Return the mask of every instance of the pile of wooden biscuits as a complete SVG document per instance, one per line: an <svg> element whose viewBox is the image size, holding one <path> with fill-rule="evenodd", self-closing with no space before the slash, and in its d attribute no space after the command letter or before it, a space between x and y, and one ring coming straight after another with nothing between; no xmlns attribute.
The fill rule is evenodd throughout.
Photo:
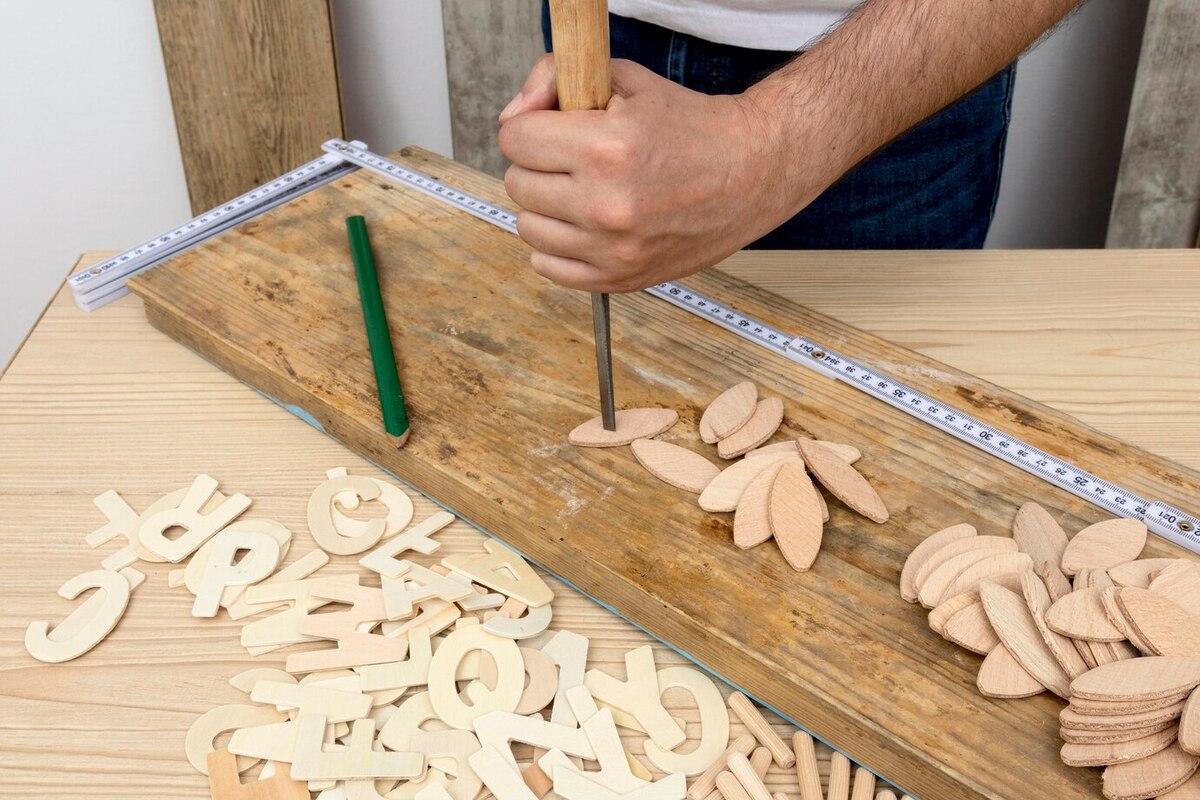
<svg viewBox="0 0 1200 800"><path fill-rule="evenodd" d="M1060 715L1061 756L1066 765L1104 768L1104 795L1115 800L1138 800L1155 797L1200 798L1200 698L1187 700L1200 681L1200 564L1189 559L1139 558L1147 539L1147 527L1137 520L1115 519L1093 524L1070 537L1045 509L1031 501L1017 512L1011 537L981 535L970 525L956 525L933 534L912 551L900 575L901 597L930 607L929 626L950 641L984 656L976 681L982 694L998 698L1025 698L1047 690L1070 702Z"/></svg>
<svg viewBox="0 0 1200 800"><path fill-rule="evenodd" d="M672 409L643 408L618 411L616 431L605 431L597 417L571 431L568 440L577 446L604 447L630 445L635 458L653 475L679 489L698 494L700 508L712 512L734 512L733 535L735 545L746 549L774 539L787 563L799 572L810 569L819 552L829 512L825 499L809 475L849 508L879 524L887 521L890 515L880 496L862 474L851 466L862 454L852 446L803 438L765 445L782 424L785 409L780 398L759 398L756 385L745 381L722 392L704 411L698 427L701 440L716 445L720 459L742 459L723 469L699 453L676 444L652 438L666 432L678 422L678 414Z"/></svg>
<svg viewBox="0 0 1200 800"><path fill-rule="evenodd" d="M762 781L771 764L798 771L804 800L820 800L820 784L811 737L796 733L798 760L747 697L735 692L726 703L713 680L689 666L657 667L649 645L626 652L624 681L588 665L589 639L567 629L552 628L554 591L521 556L491 539L480 553L456 553L435 562L427 558L442 546L434 536L456 518L440 511L414 524L410 497L395 485L333 469L311 495L307 509L308 528L318 546L281 568L294 539L291 530L272 520L242 518L250 498L223 495L206 475L137 513L114 491L95 499L109 522L86 538L93 548L121 538L125 543L95 570L66 582L60 593L69 600L93 587L96 591L59 624L31 623L25 645L34 657L54 663L81 656L114 629L144 576L133 563L184 564L168 574L168 583L192 592L194 617L250 619L240 630L241 643L253 657L289 648L286 659L240 672L229 680L247 699L208 710L192 724L183 747L190 764L208 777L212 798L270 800L370 800L392 798L475 800L491 795L501 800L640 798L644 800L781 800ZM689 693L699 713L699 742L689 745L683 720L672 716L661 700L671 690ZM836 755L830 800L848 800L849 762ZM660 778L629 751L617 728L645 733L644 752ZM332 556L352 556L353 572L318 574ZM853 800L872 796L875 777L860 769ZM363 520L359 506L372 500L387 513ZM731 712L750 733L730 740Z"/></svg>

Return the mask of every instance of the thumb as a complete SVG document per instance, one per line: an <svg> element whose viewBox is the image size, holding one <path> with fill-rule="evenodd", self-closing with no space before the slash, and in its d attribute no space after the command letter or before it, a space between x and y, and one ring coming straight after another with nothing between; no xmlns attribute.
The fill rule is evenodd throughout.
<svg viewBox="0 0 1200 800"><path fill-rule="evenodd" d="M558 101L557 97L556 76L553 53L541 56L531 70L522 88L498 116L501 124L521 113L537 110L553 110L557 108Z"/></svg>

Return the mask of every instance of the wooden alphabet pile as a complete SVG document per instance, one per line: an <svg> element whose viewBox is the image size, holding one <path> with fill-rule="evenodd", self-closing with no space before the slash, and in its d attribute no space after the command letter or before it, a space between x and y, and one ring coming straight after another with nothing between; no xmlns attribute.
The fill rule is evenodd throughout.
<svg viewBox="0 0 1200 800"><path fill-rule="evenodd" d="M1200 683L1200 563L1185 559L1138 559L1147 539L1146 525L1126 518L1100 522L1070 537L1040 505L1028 502L1016 514L1012 537L979 535L971 525L957 525L934 533L912 551L900 576L900 593L905 600L929 607L929 626L950 641L984 656L976 683L982 695L998 698L1028 697L1048 690L1069 702L1059 717L1062 761L1073 767L1104 767L1103 795L1114 800L1166 797L1178 800L1200 796L1200 694L1193 691Z"/></svg>
<svg viewBox="0 0 1200 800"><path fill-rule="evenodd" d="M144 575L132 563L186 563L168 574L168 583L193 593L192 615L200 619L257 617L241 626L241 643L253 657L291 647L284 661L245 670L229 679L246 700L211 708L192 723L182 747L189 763L208 778L212 798L354 800L413 798L422 800L639 798L643 800L716 800L746 797L775 800L762 781L772 764L787 771L797 759L747 697L734 692L727 705L716 683L691 666L657 667L649 645L626 652L623 679L588 665L589 640L569 630L552 629L554 591L521 556L493 540L484 541L484 553L450 554L436 563L417 563L442 547L434 535L455 520L443 511L413 523L413 503L399 487L334 469L312 494L306 508L310 532L320 547L281 567L293 543L293 532L273 520L240 518L251 502L242 495L224 496L207 475L138 514L113 491L95 500L109 522L86 539L94 547L121 536L126 544L102 567L67 581L59 592L66 599L94 590L62 623L32 622L26 633L27 650L41 661L60 662L81 656L115 628ZM665 692L687 692L699 715L698 743L689 743L682 723L662 705ZM653 772L629 750L618 728L645 733L644 750ZM352 557L359 572L322 574L330 555ZM820 791L810 737L799 775ZM871 797L875 778L861 769L853 800ZM348 513L373 500L385 515L363 520ZM749 732L731 742L731 712ZM830 800L849 800L832 786Z"/></svg>
<svg viewBox="0 0 1200 800"><path fill-rule="evenodd" d="M741 459L723 469L701 454L673 443L652 438L669 430L678 420L678 413L669 409L641 408L617 412L617 431L605 431L597 418L584 422L570 433L567 440L576 446L609 447L629 444L635 459L655 477L681 490L697 494L700 507L709 512L733 512L733 542L744 550L774 539L787 563L798 571L808 571L818 556L829 511L817 483L849 508L879 524L890 518L883 500L862 474L851 466L862 454L852 446L804 438L765 445L778 430L784 418L784 406L780 398L759 398L756 385L748 381L729 388L712 401L700 418L699 435L703 442L716 445L720 459Z"/></svg>

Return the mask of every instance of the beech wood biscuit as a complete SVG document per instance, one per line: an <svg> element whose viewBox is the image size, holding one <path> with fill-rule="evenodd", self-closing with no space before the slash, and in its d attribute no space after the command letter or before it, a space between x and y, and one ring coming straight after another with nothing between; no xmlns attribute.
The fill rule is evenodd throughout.
<svg viewBox="0 0 1200 800"><path fill-rule="evenodd" d="M745 490L751 481L770 466L784 460L790 459L802 465L803 463L797 451L790 453L773 453L754 458L744 458L723 469L705 488L701 493L698 502L703 510L711 512L730 512L735 510Z"/></svg>
<svg viewBox="0 0 1200 800"><path fill-rule="evenodd" d="M981 601L971 604L954 614L946 621L942 635L948 640L973 652L986 655L1001 643L991 626Z"/></svg>
<svg viewBox="0 0 1200 800"><path fill-rule="evenodd" d="M568 434L568 440L572 445L588 447L610 447L627 445L637 439L648 438L659 435L675 425L678 420L678 414L674 410L663 408L636 408L615 411L616 431L606 431L599 416L582 423Z"/></svg>
<svg viewBox="0 0 1200 800"><path fill-rule="evenodd" d="M799 437L796 441L797 450L801 440L808 442L815 442L823 446L827 449L833 452L849 464L853 464L861 459L862 453L858 448L848 444L827 441L825 440L816 440L805 437Z"/></svg>
<svg viewBox="0 0 1200 800"><path fill-rule="evenodd" d="M1024 553L1003 552L994 554L969 566L957 575L943 593L943 598L946 599L964 591L975 588L984 580L991 580L1000 575L1015 574L1019 577L1026 573L1033 574L1033 562L1030 556Z"/></svg>
<svg viewBox="0 0 1200 800"><path fill-rule="evenodd" d="M1124 641L1125 633L1113 626L1104 609L1103 596L1104 589L1089 588L1072 592L1055 602L1046 613L1047 626L1065 636L1097 642Z"/></svg>
<svg viewBox="0 0 1200 800"><path fill-rule="evenodd" d="M1164 656L1200 656L1200 619L1191 615L1174 602L1147 589L1126 587L1113 590L1116 602L1127 622L1126 633L1140 647L1148 648L1150 654Z"/></svg>
<svg viewBox="0 0 1200 800"><path fill-rule="evenodd" d="M1185 751L1194 755L1200 755L1200 692L1193 691L1187 700L1181 713L1178 736L1180 745Z"/></svg>
<svg viewBox="0 0 1200 800"><path fill-rule="evenodd" d="M1107 569L1137 558L1144 548L1148 531L1145 523L1130 519L1113 519L1091 525L1078 533L1070 541L1062 556L1061 569L1068 575L1073 575L1082 567Z"/></svg>
<svg viewBox="0 0 1200 800"><path fill-rule="evenodd" d="M734 517L733 528L734 543L739 547L745 549L755 546L770 539L772 535L770 520L770 500L772 487L787 460L783 460L770 465L750 482L739 501Z"/></svg>
<svg viewBox="0 0 1200 800"><path fill-rule="evenodd" d="M1063 553L1069 542L1067 534L1045 508L1033 501L1024 504L1018 511L1013 523L1013 537L1022 552L1029 554L1033 559L1036 567L1046 562L1052 564L1056 569L1060 568Z"/></svg>
<svg viewBox="0 0 1200 800"><path fill-rule="evenodd" d="M1045 687L1016 661L1003 643L996 645L984 660L977 675L977 687L983 695L990 697L1015 699L1037 695L1045 691Z"/></svg>
<svg viewBox="0 0 1200 800"><path fill-rule="evenodd" d="M993 549L977 548L963 553L940 564L919 583L918 596L920 601L926 608L932 608L938 605L958 576L965 570L975 564L985 560L996 553Z"/></svg>
<svg viewBox="0 0 1200 800"><path fill-rule="evenodd" d="M1101 767L1146 758L1166 748L1176 741L1178 728L1173 726L1164 730L1126 742L1102 743L1079 743L1065 742L1060 750L1060 756L1064 764L1074 767Z"/></svg>
<svg viewBox="0 0 1200 800"><path fill-rule="evenodd" d="M645 438L634 440L631 444L631 449L635 457L651 474L669 484L685 491L700 494L721 471L718 467L700 454L669 442Z"/></svg>
<svg viewBox="0 0 1200 800"><path fill-rule="evenodd" d="M1151 591L1172 601L1193 616L1200 617L1200 566L1196 562L1180 559L1166 566L1153 577L1148 587Z"/></svg>
<svg viewBox="0 0 1200 800"><path fill-rule="evenodd" d="M1131 800L1158 796L1182 785L1195 773L1200 763L1200 757L1187 753L1176 743L1144 759L1109 766L1104 770L1103 783L1105 796L1116 800Z"/></svg>
<svg viewBox="0 0 1200 800"><path fill-rule="evenodd" d="M768 501L770 529L785 559L794 570L807 571L812 565L820 550L823 533L823 522L818 492L802 466L794 462L784 462L771 486Z"/></svg>
<svg viewBox="0 0 1200 800"><path fill-rule="evenodd" d="M1081 697L1097 700L1129 701L1160 698L1188 693L1200 683L1200 659L1176 657L1146 657L1123 661L1099 667L1075 679L1072 683L1072 693Z"/></svg>
<svg viewBox="0 0 1200 800"><path fill-rule="evenodd" d="M979 593L977 588L960 594L943 602L929 612L928 622L931 629L944 636L945 624L952 616L967 607L979 601Z"/></svg>
<svg viewBox="0 0 1200 800"><path fill-rule="evenodd" d="M990 551L982 555L993 555L997 552L1017 552L1017 545L1011 538L996 536L974 536L972 537L962 537L945 544L930 555L916 569L913 579L916 594L919 599L922 587L932 572L950 560L970 551Z"/></svg>
<svg viewBox="0 0 1200 800"><path fill-rule="evenodd" d="M1172 564L1177 559L1163 558L1150 558L1148 559L1135 559L1109 568L1106 573L1114 585L1141 588L1148 588L1153 576Z"/></svg>
<svg viewBox="0 0 1200 800"><path fill-rule="evenodd" d="M1040 635L1024 599L1012 592L985 581L980 587L980 595L989 619L997 635L1020 665L1047 688L1061 697L1068 698L1070 694L1070 681Z"/></svg>
<svg viewBox="0 0 1200 800"><path fill-rule="evenodd" d="M889 517L889 512L881 497L866 479L843 459L818 442L799 439L798 444L805 463L816 479L836 497L853 510L877 523L885 523Z"/></svg>
<svg viewBox="0 0 1200 800"><path fill-rule="evenodd" d="M757 386L751 381L745 381L725 390L711 402L702 414L699 424L699 430L703 441L712 444L726 438L745 425L755 413L758 397Z"/></svg>
<svg viewBox="0 0 1200 800"><path fill-rule="evenodd" d="M1179 701L1171 705L1160 709L1121 715L1095 715L1083 713L1069 705L1060 712L1059 718L1061 727L1076 730L1123 730L1155 727L1164 722L1172 722L1179 718L1185 706L1185 701Z"/></svg>
<svg viewBox="0 0 1200 800"><path fill-rule="evenodd" d="M782 400L775 396L758 401L752 417L742 426L728 437L718 441L718 453L721 458L731 459L741 455L767 441L778 429L783 419L784 408Z"/></svg>
<svg viewBox="0 0 1200 800"><path fill-rule="evenodd" d="M1085 673L1089 668L1070 639L1050 629L1045 623L1045 613L1051 605L1051 600L1043 582L1031 570L1022 576L1023 595L1032 618L1043 640L1058 663L1068 677L1073 678Z"/></svg>
<svg viewBox="0 0 1200 800"><path fill-rule="evenodd" d="M976 528L968 524L958 524L933 533L912 550L905 562L901 573L900 584L900 593L902 598L911 603L917 602L915 579L917 571L937 550L955 540L977 536Z"/></svg>

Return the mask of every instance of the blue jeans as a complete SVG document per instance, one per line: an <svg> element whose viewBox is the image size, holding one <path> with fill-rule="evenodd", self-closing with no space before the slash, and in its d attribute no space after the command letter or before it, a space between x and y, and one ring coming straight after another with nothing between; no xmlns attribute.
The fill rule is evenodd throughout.
<svg viewBox="0 0 1200 800"><path fill-rule="evenodd" d="M971 93L887 145L843 177L803 211L748 247L786 249L966 249L982 247L995 210L1011 106L1015 65L1011 65ZM612 57L632 60L681 85L706 94L737 94L791 59L795 53L754 50L714 43L637 20L610 15ZM548 4L543 4L543 28L547 49L551 49Z"/></svg>

